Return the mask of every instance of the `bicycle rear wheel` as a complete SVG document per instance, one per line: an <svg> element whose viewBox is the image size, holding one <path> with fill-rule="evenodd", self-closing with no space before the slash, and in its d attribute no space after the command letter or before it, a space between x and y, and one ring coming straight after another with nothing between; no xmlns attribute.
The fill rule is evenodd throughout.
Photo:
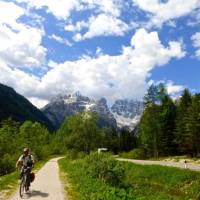
<svg viewBox="0 0 200 200"><path fill-rule="evenodd" d="M26 192L26 180L25 176L23 176L20 184L19 193L21 198L23 198L23 197Z"/></svg>

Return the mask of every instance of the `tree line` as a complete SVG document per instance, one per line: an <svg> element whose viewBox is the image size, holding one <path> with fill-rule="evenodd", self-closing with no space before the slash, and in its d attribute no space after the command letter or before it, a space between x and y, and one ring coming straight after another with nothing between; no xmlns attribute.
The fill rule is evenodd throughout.
<svg viewBox="0 0 200 200"><path fill-rule="evenodd" d="M98 119L99 117L97 113L87 112L82 113L78 113L65 119L65 120L56 134L53 142L56 153L60 153L66 150L65 149L88 154L92 151L96 150L99 148L106 147L110 151L116 154L121 151L129 151L136 146L136 137L129 131L124 129L119 132L117 130L105 127L101 128L98 125Z"/></svg>
<svg viewBox="0 0 200 200"><path fill-rule="evenodd" d="M145 108L139 126L139 147L143 148L146 157L156 157L174 155L190 155L191 157L195 157L200 155L200 94L191 95L189 91L185 89L182 94L181 97L174 100L168 95L163 85L161 84L157 86L151 85L147 93L144 98Z"/></svg>
<svg viewBox="0 0 200 200"><path fill-rule="evenodd" d="M34 156L36 160L40 160L45 159L50 153L51 155L51 150L50 145L53 137L46 128L39 123L37 122L25 121L27 122L22 123L14 121L10 118L9 119L2 121L0 127L0 175L3 175L11 172L15 170L15 164L20 155L22 154L25 147L29 147Z"/></svg>
<svg viewBox="0 0 200 200"><path fill-rule="evenodd" d="M36 160L43 160L47 158L51 155L58 154L64 154L68 151L72 151L76 154L79 153L88 154L92 151L96 151L99 147L106 147L115 154L119 151L130 151L133 147L135 139L132 134L125 130L122 131L122 134L119 134L116 130L107 128L102 128L98 127L98 115L95 113L86 112L88 113L77 113L75 116L67 117L59 129L55 132L49 132L47 128L37 122L26 121L22 123L23 122L16 122L10 118L1 122L0 125L0 176L11 172L15 170L15 164L20 155L23 153L23 147L29 147L32 153Z"/></svg>

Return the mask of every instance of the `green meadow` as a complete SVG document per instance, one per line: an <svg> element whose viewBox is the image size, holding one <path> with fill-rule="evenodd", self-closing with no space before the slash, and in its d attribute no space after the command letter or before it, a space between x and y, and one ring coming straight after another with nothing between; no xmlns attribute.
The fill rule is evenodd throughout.
<svg viewBox="0 0 200 200"><path fill-rule="evenodd" d="M170 167L156 166L157 165L149 166L138 165L126 162L120 162L108 155L103 155L93 154L81 159L74 160L67 158L60 160L59 163L60 168L64 177L66 189L71 200L122 200L194 200L200 200L200 173L188 170Z"/></svg>

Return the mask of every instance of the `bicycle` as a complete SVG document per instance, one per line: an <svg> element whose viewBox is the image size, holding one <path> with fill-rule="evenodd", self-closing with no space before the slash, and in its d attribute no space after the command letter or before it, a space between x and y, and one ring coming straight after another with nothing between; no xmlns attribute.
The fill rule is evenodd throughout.
<svg viewBox="0 0 200 200"><path fill-rule="evenodd" d="M20 197L23 198L24 194L27 193L28 189L29 189L30 181L30 177L28 179L28 176L30 176L30 170L31 171L30 167L27 167L22 169L21 177L21 181L19 191Z"/></svg>

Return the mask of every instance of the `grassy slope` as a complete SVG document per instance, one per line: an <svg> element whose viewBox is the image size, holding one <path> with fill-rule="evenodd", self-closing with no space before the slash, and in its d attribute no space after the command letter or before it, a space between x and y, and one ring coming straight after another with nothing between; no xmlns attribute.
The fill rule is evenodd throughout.
<svg viewBox="0 0 200 200"><path fill-rule="evenodd" d="M60 170L68 174L68 180L73 187L66 186L66 190L70 188L70 195L72 200L77 200L75 199L84 200L113 200L122 199L149 200L200 200L200 173L187 170L183 170L174 168L159 166L146 166L138 165L130 163L124 163L126 170L126 177L123 184L127 186L123 188L115 188L107 184L96 179L89 178L82 168L83 160L73 161L63 159L59 161Z"/></svg>
<svg viewBox="0 0 200 200"><path fill-rule="evenodd" d="M3 199L4 199L15 191L18 185L19 172L13 172L13 173L3 176L0 177L0 200ZM45 159L47 160L37 162L35 166L34 167L33 171L35 172L39 170L49 159Z"/></svg>

